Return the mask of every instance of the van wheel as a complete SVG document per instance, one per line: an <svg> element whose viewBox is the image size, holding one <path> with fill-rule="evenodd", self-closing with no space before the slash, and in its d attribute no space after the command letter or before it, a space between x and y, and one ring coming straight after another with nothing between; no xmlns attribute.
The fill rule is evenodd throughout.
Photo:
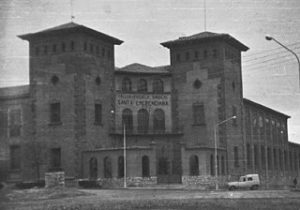
<svg viewBox="0 0 300 210"><path fill-rule="evenodd" d="M236 189L236 187L232 186L230 186L229 189L231 191Z"/></svg>
<svg viewBox="0 0 300 210"><path fill-rule="evenodd" d="M258 189L258 185L254 185L249 189L253 190L257 190Z"/></svg>

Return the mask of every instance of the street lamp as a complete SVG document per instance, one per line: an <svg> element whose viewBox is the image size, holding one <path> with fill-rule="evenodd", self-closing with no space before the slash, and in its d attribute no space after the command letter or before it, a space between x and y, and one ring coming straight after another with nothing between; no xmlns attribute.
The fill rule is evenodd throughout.
<svg viewBox="0 0 300 210"><path fill-rule="evenodd" d="M217 191L219 189L218 178L218 169L217 152L217 130L220 125L225 123L230 120L238 118L235 116L233 116L227 119L217 123L216 125L215 123L214 130L214 148L215 152L214 150L215 156L215 179L216 183L215 184L216 186L215 187Z"/></svg>
<svg viewBox="0 0 300 210"><path fill-rule="evenodd" d="M126 125L124 121L123 120L122 118L123 134L123 147L124 145L123 149L124 165L124 182L123 184L124 188L127 188L127 165L126 150ZM114 110L109 111L112 113L110 114L115 114Z"/></svg>
<svg viewBox="0 0 300 210"><path fill-rule="evenodd" d="M269 35L267 35L265 36L266 40L271 41L273 40L274 41L285 49L293 54L296 58L298 63L299 79L299 87L300 85L300 61L298 55L293 51L286 46L281 43L273 37Z"/></svg>

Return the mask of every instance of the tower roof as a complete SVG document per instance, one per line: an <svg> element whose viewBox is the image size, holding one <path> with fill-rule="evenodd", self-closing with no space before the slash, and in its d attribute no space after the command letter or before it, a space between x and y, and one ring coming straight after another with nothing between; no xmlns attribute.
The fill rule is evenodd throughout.
<svg viewBox="0 0 300 210"><path fill-rule="evenodd" d="M245 45L240 42L236 39L228 34L222 33L215 33L206 31L204 32L199 33L189 36L180 37L177 39L161 43L162 46L169 48L183 44L201 43L210 41L214 41L221 40L226 42L234 46L240 50L243 51L247 51L249 48Z"/></svg>
<svg viewBox="0 0 300 210"><path fill-rule="evenodd" d="M30 41L31 40L35 38L43 37L56 34L64 34L72 32L83 32L89 34L93 36L100 37L114 44L120 45L123 41L116 38L100 32L79 24L72 22L71 22L43 30L35 33L30 33L17 36L22 39Z"/></svg>

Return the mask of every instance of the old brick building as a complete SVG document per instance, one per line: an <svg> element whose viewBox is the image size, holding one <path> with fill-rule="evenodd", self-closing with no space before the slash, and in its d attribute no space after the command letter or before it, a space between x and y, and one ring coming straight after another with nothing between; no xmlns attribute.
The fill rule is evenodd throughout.
<svg viewBox="0 0 300 210"><path fill-rule="evenodd" d="M299 175L300 161L300 145L288 142L287 125L288 116L264 106L243 98L241 67L241 53L249 48L229 35L205 32L161 43L165 47L170 50L170 66L151 67L140 64L133 64L117 69L114 64L114 45L120 45L123 41L78 24L72 22L36 33L21 35L20 38L29 41L30 63L30 84L26 86L4 88L0 89L0 115L1 173L3 178L12 181L43 179L45 172L63 170L67 177L98 179L104 184L115 186L121 185L124 174L123 143L126 139L126 174L129 185L151 185L159 183L181 183L185 185L194 185L207 186L213 184L216 172L221 182L246 173L259 173L265 183L274 184L279 176L285 185L293 178ZM217 140L217 171L215 171L215 136ZM218 123L233 117L237 117L217 126Z"/></svg>

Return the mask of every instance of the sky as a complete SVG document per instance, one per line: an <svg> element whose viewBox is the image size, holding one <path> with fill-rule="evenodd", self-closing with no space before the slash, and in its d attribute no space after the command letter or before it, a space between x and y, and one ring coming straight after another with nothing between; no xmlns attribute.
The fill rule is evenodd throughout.
<svg viewBox="0 0 300 210"><path fill-rule="evenodd" d="M73 8L70 0L0 0L0 87L28 84L28 43L18 38L17 35L35 32L69 22L72 12L75 17L74 22L78 23L118 38L125 42L121 45L116 47L116 66L121 67L133 63L140 63L151 66L169 65L169 51L160 45L161 42L176 39L181 36L187 36L204 31L204 0L72 0ZM267 33L288 47L300 56L300 0L206 0L206 31L229 34L251 48L242 54L243 91L244 97L291 116L288 121L289 133L289 141L300 143L300 92L299 67L295 56L273 41L267 41L264 37Z"/></svg>

